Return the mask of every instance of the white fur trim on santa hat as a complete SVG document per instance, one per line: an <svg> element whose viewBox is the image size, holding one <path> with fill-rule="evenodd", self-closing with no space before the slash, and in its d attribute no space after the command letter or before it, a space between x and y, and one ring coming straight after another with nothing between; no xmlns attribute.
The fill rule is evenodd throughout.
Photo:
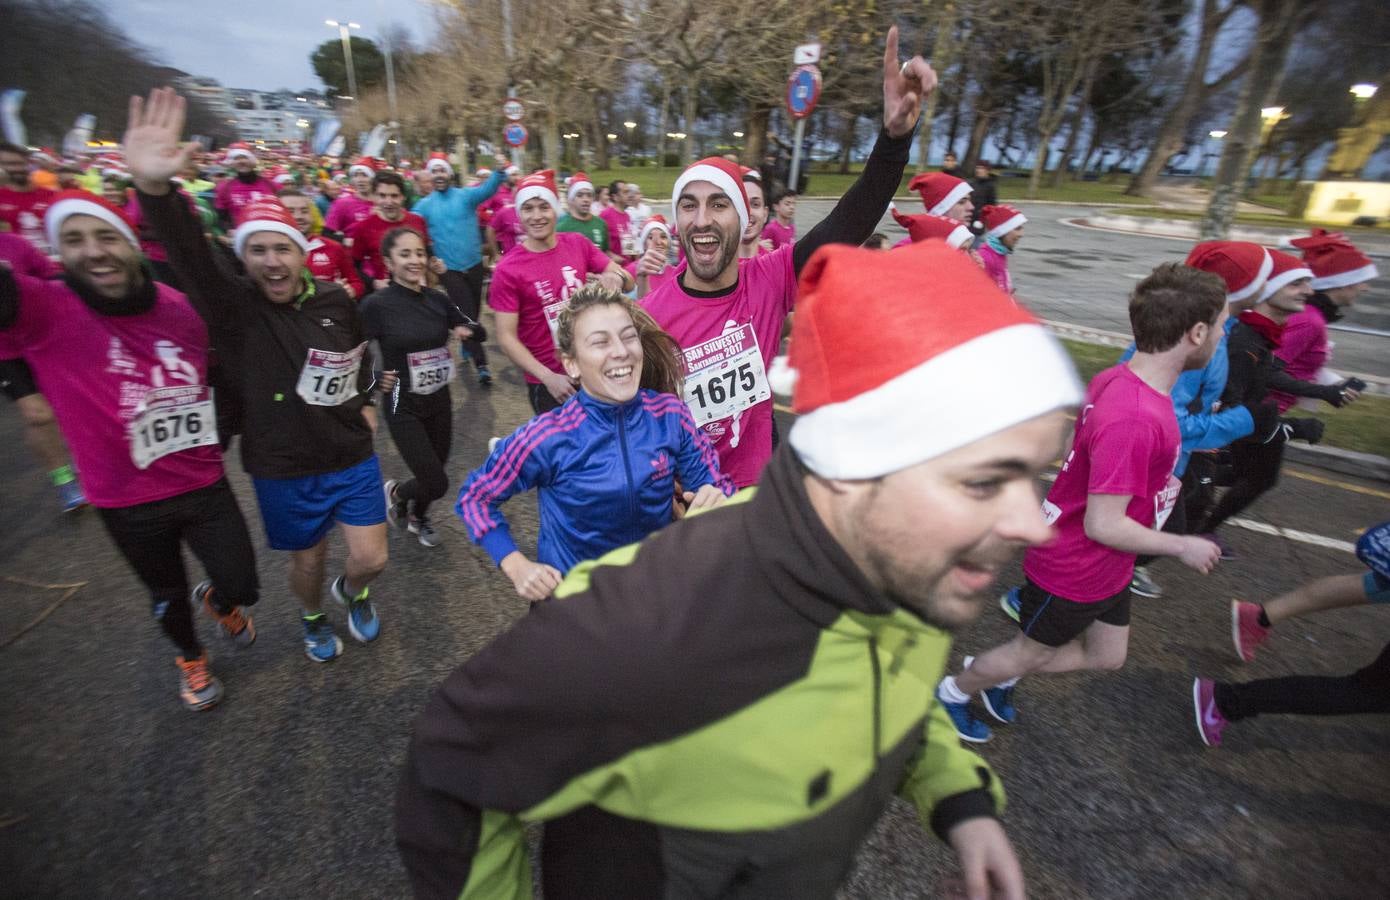
<svg viewBox="0 0 1390 900"><path fill-rule="evenodd" d="M360 171L370 177L374 177L376 173L374 169L364 164L357 163L352 165L348 169L348 174L352 175L359 171Z"/></svg>
<svg viewBox="0 0 1390 900"><path fill-rule="evenodd" d="M1262 264L1255 278L1244 287L1235 292L1227 294L1226 298L1228 303L1240 302L1256 295L1264 285L1273 269L1273 260L1269 252L1265 250Z"/></svg>
<svg viewBox="0 0 1390 900"><path fill-rule="evenodd" d="M990 332L945 351L875 388L842 402L826 404L798 417L788 438L797 455L812 471L825 478L848 480L877 478L927 460L1058 409L1079 405L1085 395L1073 364L1058 342L1038 324L1020 324Z"/></svg>
<svg viewBox="0 0 1390 900"><path fill-rule="evenodd" d="M258 161L256 155L250 150L243 148L234 148L228 150L225 154L224 161L229 163L239 157L248 159L254 163Z"/></svg>
<svg viewBox="0 0 1390 900"><path fill-rule="evenodd" d="M287 224L271 220L260 220L252 219L244 222L236 228L233 238L234 253L240 259L245 243L252 234L264 232L275 232L288 237L296 243L305 254L309 252L308 242L304 235L296 228Z"/></svg>
<svg viewBox="0 0 1390 900"><path fill-rule="evenodd" d="M594 188L593 184L587 179L573 179L567 189L567 201L573 201L578 191L587 189L593 192Z"/></svg>
<svg viewBox="0 0 1390 900"><path fill-rule="evenodd" d="M99 203L70 197L56 203L45 212L44 221L47 239L50 246L56 249L59 245L58 235L64 220L73 215L85 215L95 217L116 229L132 245L139 249L138 239L127 221Z"/></svg>
<svg viewBox="0 0 1390 900"><path fill-rule="evenodd" d="M644 251L646 246L647 239L651 232L658 229L664 232L668 238L671 236L670 228L665 222L653 219L649 219L642 227L639 233L638 248Z"/></svg>
<svg viewBox="0 0 1390 900"><path fill-rule="evenodd" d="M999 225L988 230L987 234L997 238L1023 225L1028 221L1022 213L1018 213Z"/></svg>
<svg viewBox="0 0 1390 900"><path fill-rule="evenodd" d="M946 243L953 249L959 249L970 243L974 240L974 234L963 224L958 226L946 237Z"/></svg>
<svg viewBox="0 0 1390 900"><path fill-rule="evenodd" d="M1377 267L1372 263L1359 268L1322 277L1313 279L1312 286L1315 290L1323 290L1349 286L1371 280L1380 276Z"/></svg>
<svg viewBox="0 0 1390 900"><path fill-rule="evenodd" d="M1270 298L1279 290L1295 281L1305 278L1312 279L1313 275L1312 270L1305 267L1300 267L1285 271L1268 279L1265 283L1260 295L1261 302Z"/></svg>
<svg viewBox="0 0 1390 900"><path fill-rule="evenodd" d="M527 200L537 198L544 200L558 213L560 212L560 202L554 192L540 185L526 185L515 193L513 203L518 213Z"/></svg>
<svg viewBox="0 0 1390 900"><path fill-rule="evenodd" d="M433 158L427 161L425 168L427 172L433 173L436 169L440 169L444 170L446 175L450 177L454 176L454 169L447 159Z"/></svg>
<svg viewBox="0 0 1390 900"><path fill-rule="evenodd" d="M520 168L515 165L510 165L505 168L504 173L509 176L515 174L520 174Z"/></svg>
<svg viewBox="0 0 1390 900"><path fill-rule="evenodd" d="M931 215L943 215L953 206L963 198L974 191L968 181L961 181L939 201L927 211Z"/></svg>
<svg viewBox="0 0 1390 900"><path fill-rule="evenodd" d="M678 218L679 198L684 187L692 182L705 181L712 183L727 195L735 207L740 223L740 235L747 230L749 223L749 213L741 185L722 169L712 165L698 164L689 167L677 179L672 190L672 216Z"/></svg>

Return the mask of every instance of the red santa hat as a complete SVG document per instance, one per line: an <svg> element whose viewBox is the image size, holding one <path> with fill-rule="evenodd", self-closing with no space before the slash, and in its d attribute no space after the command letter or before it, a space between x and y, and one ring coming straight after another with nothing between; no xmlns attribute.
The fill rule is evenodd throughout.
<svg viewBox="0 0 1390 900"><path fill-rule="evenodd" d="M448 158L447 154L440 152L433 152L429 154L425 167L428 172L433 173L437 170L442 170L447 176L452 177L454 173L454 169Z"/></svg>
<svg viewBox="0 0 1390 900"><path fill-rule="evenodd" d="M534 198L542 199L559 213L560 205L556 189L555 174L553 170L546 169L527 175L519 181L514 196L514 204L518 212L527 201Z"/></svg>
<svg viewBox="0 0 1390 900"><path fill-rule="evenodd" d="M1226 298L1228 303L1240 302L1257 296L1272 270L1273 262L1268 252L1256 243L1233 241L1209 241L1197 244L1192 248L1185 262L1188 266L1216 274L1221 277L1226 287Z"/></svg>
<svg viewBox="0 0 1390 900"><path fill-rule="evenodd" d="M238 219L238 224L233 236L234 253L240 258L246 242L252 234L270 231L284 235L292 240L307 254L309 249L307 240L300 230L293 217L278 199L259 199L243 208Z"/></svg>
<svg viewBox="0 0 1390 900"><path fill-rule="evenodd" d="M505 168L504 173L505 175L510 176L515 174L519 174L521 170L517 165L509 165Z"/></svg>
<svg viewBox="0 0 1390 900"><path fill-rule="evenodd" d="M934 215L943 215L954 205L973 191L969 183L957 177L940 172L915 175L908 184L909 190L917 191L920 195L927 213Z"/></svg>
<svg viewBox="0 0 1390 900"><path fill-rule="evenodd" d="M788 440L800 459L819 476L837 479L872 479L915 465L1052 411L1081 403L1083 390L1069 356L1032 315L1009 299L968 257L931 240L888 253L832 244L816 250L801 275L789 357L776 359L769 379L781 393L790 385L797 418ZM883 284L898 284L899 290L883 291ZM866 322L887 323L888 327L866 327Z"/></svg>
<svg viewBox="0 0 1390 900"><path fill-rule="evenodd" d="M1007 205L986 205L980 212L979 216L986 228L986 234L997 238L1024 225L1027 221L1026 217L1017 209Z"/></svg>
<svg viewBox="0 0 1390 900"><path fill-rule="evenodd" d="M647 219L639 233L639 239L637 245L641 250L645 251L647 238L652 231L659 230L665 233L669 239L671 235L671 231L664 217L659 214L654 214Z"/></svg>
<svg viewBox="0 0 1390 900"><path fill-rule="evenodd" d="M349 177L360 171L370 177L374 177L379 167L379 163L374 157L364 156L358 159L349 167L348 171Z"/></svg>
<svg viewBox="0 0 1390 900"><path fill-rule="evenodd" d="M750 218L747 194L743 186L743 177L740 165L720 157L709 157L693 163L678 178L673 186L672 199L673 216L677 213L682 192L687 185L696 182L709 182L726 194L734 205L740 222L740 234L747 230Z"/></svg>
<svg viewBox="0 0 1390 900"><path fill-rule="evenodd" d="M910 240L914 243L931 240L941 240L954 249L959 249L969 244L974 236L964 224L943 216L926 214L912 215L903 215L890 203L890 212L894 220L908 231Z"/></svg>
<svg viewBox="0 0 1390 900"><path fill-rule="evenodd" d="M740 165L739 170L744 181L751 181L761 185L762 181L762 177L760 171L754 168Z"/></svg>
<svg viewBox="0 0 1390 900"><path fill-rule="evenodd" d="M1272 262L1271 273L1260 294L1260 302L1268 299L1285 286L1301 279L1313 279L1313 272L1300 259L1282 251L1272 250L1270 254Z"/></svg>
<svg viewBox="0 0 1390 900"><path fill-rule="evenodd" d="M64 220L73 215L85 215L94 217L113 227L134 247L138 249L139 244L134 227L124 211L109 202L104 198L83 190L73 189L59 192L53 197L53 201L44 214L45 231L49 245L55 248L59 246L59 233Z"/></svg>
<svg viewBox="0 0 1390 900"><path fill-rule="evenodd" d="M1303 261L1313 272L1312 286L1316 290L1324 290L1358 284L1378 277L1379 273L1371 259L1355 247L1343 234L1315 228L1311 236L1294 240L1289 243L1303 251Z"/></svg>
<svg viewBox="0 0 1390 900"><path fill-rule="evenodd" d="M567 200L572 202L578 192L586 189L592 192L594 191L594 187L590 179L585 172L580 171L574 173L569 182L567 190Z"/></svg>
<svg viewBox="0 0 1390 900"><path fill-rule="evenodd" d="M243 158L248 159L254 163L258 161L256 156L249 144L239 141L230 144L227 149L224 155L224 163L229 165L238 158Z"/></svg>

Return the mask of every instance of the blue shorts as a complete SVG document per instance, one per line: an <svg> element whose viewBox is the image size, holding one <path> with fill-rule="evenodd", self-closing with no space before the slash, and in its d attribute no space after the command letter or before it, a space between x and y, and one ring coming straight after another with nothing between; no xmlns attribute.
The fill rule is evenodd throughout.
<svg viewBox="0 0 1390 900"><path fill-rule="evenodd" d="M253 479L259 506L271 549L294 551L312 548L322 540L335 522L355 526L368 526L383 523L387 517L381 472L377 456L373 455L360 463L341 471L289 479Z"/></svg>

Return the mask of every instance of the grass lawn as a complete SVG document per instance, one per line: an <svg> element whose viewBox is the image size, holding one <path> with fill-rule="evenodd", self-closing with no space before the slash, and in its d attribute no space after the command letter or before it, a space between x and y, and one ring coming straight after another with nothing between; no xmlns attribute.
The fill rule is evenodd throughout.
<svg viewBox="0 0 1390 900"><path fill-rule="evenodd" d="M1390 454L1390 398L1379 396L1368 396L1340 410L1324 404L1315 415L1327 425L1322 444L1343 449L1381 455ZM1098 372L1114 364L1122 351L1116 348L1063 339L1063 343L1070 354L1083 379L1088 382ZM1310 415L1301 411L1291 411L1290 415Z"/></svg>
<svg viewBox="0 0 1390 900"><path fill-rule="evenodd" d="M1056 189L1043 187L1035 199L1082 203L1110 203L1143 204L1150 202L1143 199L1123 196L1125 181L1109 182L1069 182ZM636 182L641 187L645 198L667 199L681 168L632 167L587 172L596 185L621 180ZM858 168L848 174L813 170L809 177L808 195L838 197L845 193L858 176ZM1009 177L999 179L1000 199L1006 201L1025 201L1027 177ZM899 197L916 198L915 194L908 193L906 185L914 173L909 169L898 192Z"/></svg>

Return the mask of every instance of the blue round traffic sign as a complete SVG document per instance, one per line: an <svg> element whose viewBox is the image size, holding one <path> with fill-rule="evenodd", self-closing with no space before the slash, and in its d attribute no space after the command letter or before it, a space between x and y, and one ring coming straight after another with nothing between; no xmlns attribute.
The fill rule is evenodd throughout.
<svg viewBox="0 0 1390 900"><path fill-rule="evenodd" d="M789 80L787 90L787 108L792 118L801 119L810 115L817 105L821 90L821 73L816 65L803 65L794 70Z"/></svg>
<svg viewBox="0 0 1390 900"><path fill-rule="evenodd" d="M505 142L512 147L521 147L526 144L528 137L527 129L520 123L514 122L505 126L503 135Z"/></svg>

